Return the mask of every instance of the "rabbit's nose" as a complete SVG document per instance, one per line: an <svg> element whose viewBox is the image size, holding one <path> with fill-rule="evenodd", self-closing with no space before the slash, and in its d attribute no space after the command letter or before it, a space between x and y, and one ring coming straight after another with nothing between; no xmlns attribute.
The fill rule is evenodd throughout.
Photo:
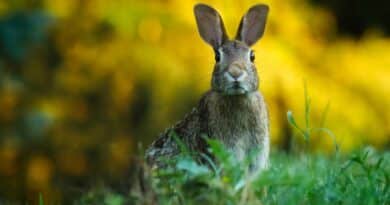
<svg viewBox="0 0 390 205"><path fill-rule="evenodd" d="M229 66L228 73L230 76L236 80L237 80L242 76L243 76L244 73L241 65L237 63L233 63L233 64Z"/></svg>

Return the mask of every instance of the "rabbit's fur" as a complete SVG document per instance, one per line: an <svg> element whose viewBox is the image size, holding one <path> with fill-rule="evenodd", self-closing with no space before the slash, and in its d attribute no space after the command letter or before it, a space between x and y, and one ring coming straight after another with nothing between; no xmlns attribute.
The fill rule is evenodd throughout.
<svg viewBox="0 0 390 205"><path fill-rule="evenodd" d="M146 159L152 165L163 166L163 158L170 158L180 153L178 142L174 135L187 146L191 152L209 154L204 137L207 137L220 140L225 146L235 154L238 159L242 159L253 150L259 150L258 155L252 164L252 170L262 170L268 166L269 146L269 125L266 105L262 95L258 90L259 78L253 61L255 56L250 48L263 34L268 10L268 6L262 4L251 7L242 19L235 40L229 40L226 33L221 17L215 9L203 4L199 4L194 7L195 15L199 32L204 41L211 45L215 51L216 59L210 90L202 97L197 107L180 122L160 135L146 151Z"/></svg>

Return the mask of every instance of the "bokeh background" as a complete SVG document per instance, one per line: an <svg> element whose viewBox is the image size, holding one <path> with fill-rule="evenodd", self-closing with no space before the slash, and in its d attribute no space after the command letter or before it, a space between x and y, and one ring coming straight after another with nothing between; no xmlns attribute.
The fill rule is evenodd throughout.
<svg viewBox="0 0 390 205"><path fill-rule="evenodd" d="M67 184L80 185L103 178L121 180L131 168L131 155L139 153L165 128L171 125L197 104L198 99L209 87L214 60L212 49L202 41L198 34L192 10L196 1L163 0L159 1L110 0L0 0L0 200L34 201L41 192L51 204L63 201L68 191ZM261 82L260 89L264 94L270 110L272 141L275 149L289 151L294 134L286 119L286 111L292 110L299 125L304 123L304 80L311 97L312 113L311 120L314 125L326 127L333 131L342 152L347 152L362 146L369 145L381 149L390 149L390 46L389 1L375 1L275 0L263 0L271 6L265 36L254 47ZM234 36L241 17L250 6L260 2L250 0L240 1L201 1L210 4L220 11L230 36ZM322 133L312 139L311 150L327 153L333 150L333 140Z"/></svg>

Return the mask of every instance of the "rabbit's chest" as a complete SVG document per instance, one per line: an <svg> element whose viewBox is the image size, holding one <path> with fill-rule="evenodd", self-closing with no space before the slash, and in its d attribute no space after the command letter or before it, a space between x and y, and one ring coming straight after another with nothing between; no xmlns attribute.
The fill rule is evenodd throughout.
<svg viewBox="0 0 390 205"><path fill-rule="evenodd" d="M245 155L248 150L255 145L259 143L259 139L261 130L259 126L261 125L260 118L260 110L255 107L251 106L234 106L234 108L225 107L214 109L208 124L209 130L209 136L215 138L219 139L226 147L239 155Z"/></svg>
<svg viewBox="0 0 390 205"><path fill-rule="evenodd" d="M207 111L207 120L202 122L207 124L207 128L208 136L219 140L230 150L236 153L237 157L240 158L245 155L254 147L258 147L265 135L267 122L265 108L262 104L262 98L258 92L246 96L226 97L212 93L208 96Z"/></svg>
<svg viewBox="0 0 390 205"><path fill-rule="evenodd" d="M236 113L232 112L227 115L223 114L216 120L212 120L209 126L209 134L211 137L219 139L225 146L235 152L244 152L251 146L257 143L258 133L258 129L255 127L258 125L256 117L250 117L242 113ZM254 115L257 113L249 113L248 114Z"/></svg>
<svg viewBox="0 0 390 205"><path fill-rule="evenodd" d="M223 119L210 123L209 136L218 139L230 151L235 155L238 160L243 160L252 151L259 148L263 147L262 144L265 133L263 133L264 129L261 128L262 123L260 117L260 113L251 111L253 112L243 114L245 113L231 113Z"/></svg>

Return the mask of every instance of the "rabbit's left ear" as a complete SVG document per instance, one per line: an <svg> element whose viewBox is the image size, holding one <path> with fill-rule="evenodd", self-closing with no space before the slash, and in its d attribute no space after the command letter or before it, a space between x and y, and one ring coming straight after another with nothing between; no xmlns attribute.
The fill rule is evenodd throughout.
<svg viewBox="0 0 390 205"><path fill-rule="evenodd" d="M263 35L265 28L267 16L269 9L270 8L266 5L262 4L258 4L250 8L248 11L243 17L240 23L240 25L237 32L236 39L241 41L245 43L249 46L250 46L257 42Z"/></svg>

